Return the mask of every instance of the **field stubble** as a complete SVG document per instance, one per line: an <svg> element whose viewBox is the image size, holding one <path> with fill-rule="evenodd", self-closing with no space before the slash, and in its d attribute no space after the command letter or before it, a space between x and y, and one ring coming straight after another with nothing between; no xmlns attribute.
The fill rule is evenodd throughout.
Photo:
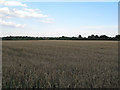
<svg viewBox="0 0 120 90"><path fill-rule="evenodd" d="M2 76L3 81L2 82L3 88L94 88L104 88L114 88L118 87L118 42L98 41L90 41L92 42L86 41L50 41L44 40L46 41L3 41L2 55L3 59L3 78Z"/></svg>

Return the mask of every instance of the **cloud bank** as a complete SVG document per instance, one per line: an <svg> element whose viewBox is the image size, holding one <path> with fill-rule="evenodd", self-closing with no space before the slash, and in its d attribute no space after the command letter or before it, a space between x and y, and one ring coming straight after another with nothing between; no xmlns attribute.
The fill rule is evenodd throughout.
<svg viewBox="0 0 120 90"><path fill-rule="evenodd" d="M0 8L0 13L1 15L6 17L7 16L12 17L10 18L14 17L13 18L15 17L22 18L41 18L48 17L48 16L37 12L36 10L32 9L30 9L18 10L14 8L15 9L10 9L7 7L2 7L4 8Z"/></svg>
<svg viewBox="0 0 120 90"><path fill-rule="evenodd" d="M1 5L8 6L18 6L27 7L27 5L25 4L20 3L22 2L16 1L9 1L1 0L0 3Z"/></svg>
<svg viewBox="0 0 120 90"><path fill-rule="evenodd" d="M42 14L40 10L38 9L32 9L28 8L28 6L27 5L22 3L18 1L9 1L1 0L0 3L0 5L2 5L5 7L0 8L0 18L1 18L4 20L0 20L0 25L16 27L24 27L24 25L19 24L15 24L15 22L9 21L5 21L4 19L7 19L8 20L12 18L22 18L20 19L29 18L27 19L31 18L29 19L34 18L34 19L37 18L38 19L47 18L47 19L40 20L40 22L45 23L51 23L54 21L51 19L47 17L49 16L47 15ZM14 8L14 5L16 7L20 6L18 7L22 7L18 9L19 8ZM11 7L13 8L8 8Z"/></svg>
<svg viewBox="0 0 120 90"><path fill-rule="evenodd" d="M10 27L23 28L25 27L25 23L24 25L20 24L17 24L13 22L7 22L3 20L0 20L0 25Z"/></svg>

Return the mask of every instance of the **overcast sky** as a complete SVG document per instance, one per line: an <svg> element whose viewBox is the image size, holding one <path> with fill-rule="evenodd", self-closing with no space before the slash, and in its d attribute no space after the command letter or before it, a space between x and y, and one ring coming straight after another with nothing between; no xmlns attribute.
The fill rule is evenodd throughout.
<svg viewBox="0 0 120 90"><path fill-rule="evenodd" d="M67 36L78 36L79 34L83 36L87 36L93 34L102 35L104 34L110 36L116 36L114 35L118 34L118 3L116 2L24 2L5 0L0 0L0 26L2 30L2 36L11 36L9 35L18 36L40 36L44 37L44 36L48 37Z"/></svg>

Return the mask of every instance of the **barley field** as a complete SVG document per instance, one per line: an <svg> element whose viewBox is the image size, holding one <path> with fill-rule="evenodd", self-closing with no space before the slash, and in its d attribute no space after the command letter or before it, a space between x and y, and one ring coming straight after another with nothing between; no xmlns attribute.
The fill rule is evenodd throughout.
<svg viewBox="0 0 120 90"><path fill-rule="evenodd" d="M3 74L2 81L2 87L5 88L117 88L118 86L118 42L116 41L79 41L49 40L38 40L32 41L3 41L2 44L2 67L3 71L2 76Z"/></svg>

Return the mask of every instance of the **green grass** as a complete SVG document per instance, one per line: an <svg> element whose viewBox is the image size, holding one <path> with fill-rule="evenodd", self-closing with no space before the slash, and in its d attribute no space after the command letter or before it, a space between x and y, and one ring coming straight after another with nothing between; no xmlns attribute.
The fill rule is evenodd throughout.
<svg viewBox="0 0 120 90"><path fill-rule="evenodd" d="M44 40L42 41L3 41L2 56L3 68L2 87L5 88L94 88L117 88L118 86L118 42L114 41L61 41L50 41Z"/></svg>

